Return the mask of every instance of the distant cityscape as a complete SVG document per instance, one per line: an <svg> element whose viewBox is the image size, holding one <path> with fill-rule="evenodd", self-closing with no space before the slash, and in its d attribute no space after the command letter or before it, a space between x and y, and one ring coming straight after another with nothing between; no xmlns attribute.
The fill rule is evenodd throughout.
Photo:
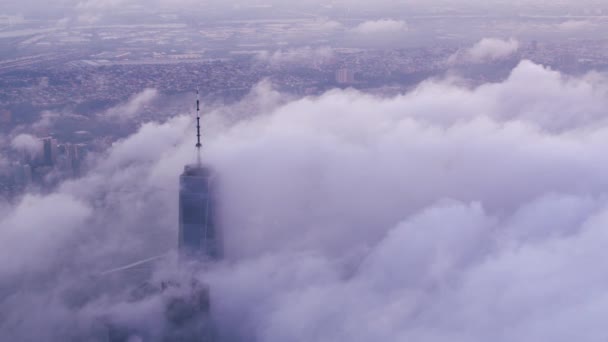
<svg viewBox="0 0 608 342"><path fill-rule="evenodd" d="M6 124L11 122L10 112L19 112L23 107L40 108L55 108L66 106L82 109L118 102L146 88L155 88L166 94L177 94L187 92L199 85L202 93L216 96L237 97L245 93L255 84L264 79L269 79L281 89L302 95L317 94L338 85L348 85L364 89L386 85L411 86L426 77L448 70L447 60L459 48L438 46L389 50L343 49L328 49L328 55L315 55L315 51L293 51L293 60L272 62L261 60L258 54L239 55L228 58L202 58L201 54L171 55L163 53L137 54L122 51L110 54L105 53L103 59L82 59L74 61L62 55L40 56L40 61L24 57L11 63L0 61L0 93L1 123ZM549 43L525 42L517 55L511 57L507 64L511 67L514 62L523 58L564 71L577 72L593 69L605 70L608 66L608 40L597 41ZM479 67L469 76L481 79L493 76L488 74L494 69L486 66L485 70ZM336 76L338 71L346 71L357 76L344 79ZM20 121L19 116L14 116L15 123Z"/></svg>
<svg viewBox="0 0 608 342"><path fill-rule="evenodd" d="M11 162L0 174L0 194L9 200L14 198L26 191L35 189L42 191L51 188L59 183L63 180L78 177L83 173L85 166L85 160L87 153L87 145L83 143L66 143L60 142L52 137L40 138L41 148L37 153L32 154L28 152L24 151L11 155Z"/></svg>

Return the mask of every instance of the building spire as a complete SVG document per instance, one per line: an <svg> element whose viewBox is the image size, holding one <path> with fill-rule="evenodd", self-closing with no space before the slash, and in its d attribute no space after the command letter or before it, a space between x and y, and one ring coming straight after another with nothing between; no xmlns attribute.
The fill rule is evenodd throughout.
<svg viewBox="0 0 608 342"><path fill-rule="evenodd" d="M200 112L200 103L199 90L197 86L196 95L197 93L196 102L196 109L197 131L197 144L195 145L197 149L197 164L199 168L201 165L201 146L202 148L201 140L200 119L201 119Z"/></svg>
<svg viewBox="0 0 608 342"><path fill-rule="evenodd" d="M198 86L196 91L197 97L196 102L197 122L197 142L196 146L200 151L200 149L202 146L201 142L200 123L200 104L199 91Z"/></svg>

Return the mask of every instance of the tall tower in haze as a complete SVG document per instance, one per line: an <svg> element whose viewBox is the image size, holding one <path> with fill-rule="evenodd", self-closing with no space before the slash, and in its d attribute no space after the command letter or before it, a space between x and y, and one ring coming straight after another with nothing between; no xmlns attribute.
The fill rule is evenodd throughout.
<svg viewBox="0 0 608 342"><path fill-rule="evenodd" d="M213 184L213 174L210 168L202 164L200 155L201 151L200 107L199 93L197 89L196 111L197 115L197 141L196 145L197 153L197 163L190 165L186 165L180 179L179 208L179 235L178 248L181 257L216 260L221 257L221 242L217 225L215 196Z"/></svg>

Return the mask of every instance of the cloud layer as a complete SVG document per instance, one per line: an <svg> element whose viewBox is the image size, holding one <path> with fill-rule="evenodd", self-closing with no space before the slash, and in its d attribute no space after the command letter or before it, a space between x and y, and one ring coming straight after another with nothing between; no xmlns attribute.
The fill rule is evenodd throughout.
<svg viewBox="0 0 608 342"><path fill-rule="evenodd" d="M524 61L502 82L467 89L450 80L428 80L409 93L385 99L351 90L335 90L318 97L286 100L264 83L246 99L247 117L240 114L242 104L220 108L204 116L205 142L204 159L217 171L227 261L198 276L211 286L213 312L220 334L225 341L404 341L558 341L606 339L602 318L608 310L606 285L608 278L601 261L606 243L608 163L604 162L608 130L604 119L608 98L607 78L597 73L575 78ZM85 271L107 269L125 262L163 253L175 246L177 177L183 165L195 160L190 118L183 116L161 123L147 123L134 135L114 145L86 178L65 183L55 194L26 197L0 219L3 261L1 272L0 326L2 340L65 340L65 331L85 331L99 313L143 318L143 325L158 326L153 304L127 308L122 297L86 299L74 305L73 298L89 289L80 280ZM9 291L15 285L41 279L45 286L25 286L21 292Z"/></svg>
<svg viewBox="0 0 608 342"><path fill-rule="evenodd" d="M602 303L604 274L588 263L601 256L606 216L606 167L602 155L605 144L600 137L607 134L602 112L606 88L589 78L573 79L524 61L506 81L469 90L441 82L429 82L410 94L386 100L350 91L331 92L321 97L292 102L268 115L235 126L209 148L209 156L226 182L227 252L234 264L210 276L217 299L216 308L226 334L237 340L254 336L263 341L409 340L432 341L533 341L541 339L603 338L602 327L591 322L608 308ZM538 92L523 96L532 78L541 85ZM243 331L235 331L230 322L243 318Z"/></svg>

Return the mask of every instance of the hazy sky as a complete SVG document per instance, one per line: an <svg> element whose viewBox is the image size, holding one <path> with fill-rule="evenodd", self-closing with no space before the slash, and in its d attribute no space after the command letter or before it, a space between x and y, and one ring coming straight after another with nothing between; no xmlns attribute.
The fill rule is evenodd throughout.
<svg viewBox="0 0 608 342"><path fill-rule="evenodd" d="M153 0L149 1L137 0L61 0L53 1L52 5L47 2L36 0L25 0L21 1L5 0L0 5L0 12L29 12L58 14L62 12L79 11L93 11L97 12L122 10L132 8L139 8L147 12L151 10L176 10L188 12L202 12L219 9L230 10L253 6L266 6L271 5L277 8L298 11L306 9L323 13L331 9L339 9L342 14L352 10L358 13L384 14L391 16L432 11L437 12L447 12L464 11L472 9L490 14L509 13L514 10L521 11L556 11L562 14L579 13L585 10L607 9L607 4L601 0L583 0L579 1L565 0L522 0L516 1L494 0L483 1L479 0L382 0L370 2L366 0L335 0L331 1L311 0L296 1L262 0L223 1L217 0Z"/></svg>

